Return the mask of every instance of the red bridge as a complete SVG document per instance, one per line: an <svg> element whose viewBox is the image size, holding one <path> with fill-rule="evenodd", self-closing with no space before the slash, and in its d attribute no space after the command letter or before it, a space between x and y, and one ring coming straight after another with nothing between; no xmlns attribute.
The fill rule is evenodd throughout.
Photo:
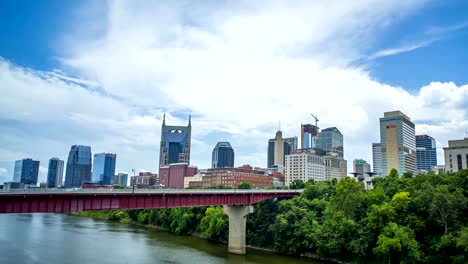
<svg viewBox="0 0 468 264"><path fill-rule="evenodd" d="M0 193L0 214L7 213L61 213L76 212L92 210L121 210L132 209L165 208L221 205L250 205L267 199L285 197L291 197L299 194L300 190L188 190L169 190L139 189L134 191L113 189L109 190L97 189L80 189L71 191L61 190L19 190L12 192Z"/></svg>
<svg viewBox="0 0 468 264"><path fill-rule="evenodd" d="M247 215L253 212L252 204L272 198L291 197L300 194L301 190L169 190L139 189L134 191L128 190L87 189L71 190L51 190L32 189L28 190L18 190L0 193L0 214L9 213L60 213L77 212L91 210L122 210L131 209L164 208L223 205L225 214L229 216L229 230L228 251L237 254L245 254L245 241L246 219Z"/></svg>

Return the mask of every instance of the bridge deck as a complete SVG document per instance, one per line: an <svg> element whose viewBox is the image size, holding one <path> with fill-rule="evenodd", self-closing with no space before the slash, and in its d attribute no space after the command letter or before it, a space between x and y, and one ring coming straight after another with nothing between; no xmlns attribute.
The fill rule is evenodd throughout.
<svg viewBox="0 0 468 264"><path fill-rule="evenodd" d="M241 190L237 189L233 190L214 190L202 189L198 190L164 189L137 189L133 191L130 189L86 189L70 190L31 189L27 190L16 190L12 192L4 192L0 193L0 213L33 213L37 212L52 213L59 213L74 212L90 210L114 210L182 207L220 205L240 205L253 204L267 199L283 197L291 197L299 194L302 190Z"/></svg>

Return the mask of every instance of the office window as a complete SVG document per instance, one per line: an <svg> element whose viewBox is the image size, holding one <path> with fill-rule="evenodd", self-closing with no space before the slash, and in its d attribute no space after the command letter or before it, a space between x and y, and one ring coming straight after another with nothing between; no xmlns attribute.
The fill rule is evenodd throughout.
<svg viewBox="0 0 468 264"><path fill-rule="evenodd" d="M462 170L462 158L461 154L458 154L457 157L457 166L459 171Z"/></svg>

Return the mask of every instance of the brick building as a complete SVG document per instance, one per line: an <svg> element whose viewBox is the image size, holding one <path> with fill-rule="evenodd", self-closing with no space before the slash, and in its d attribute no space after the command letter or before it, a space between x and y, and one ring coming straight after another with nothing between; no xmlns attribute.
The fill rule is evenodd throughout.
<svg viewBox="0 0 468 264"><path fill-rule="evenodd" d="M193 176L197 174L198 168L194 166L190 166L185 163L174 163L176 164L171 164L167 166L160 167L159 171L160 179L160 184L164 185L165 188L184 189L184 178Z"/></svg>

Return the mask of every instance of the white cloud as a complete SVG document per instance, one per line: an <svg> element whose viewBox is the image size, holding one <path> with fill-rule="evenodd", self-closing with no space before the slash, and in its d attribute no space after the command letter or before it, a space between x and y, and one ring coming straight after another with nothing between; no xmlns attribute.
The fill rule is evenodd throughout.
<svg viewBox="0 0 468 264"><path fill-rule="evenodd" d="M376 52L367 58L370 60L382 57L390 56L408 52L412 51L417 49L426 47L435 41L436 40L427 40L429 41L424 41L410 44L401 46L399 47L380 50Z"/></svg>
<svg viewBox="0 0 468 264"><path fill-rule="evenodd" d="M0 168L0 176L6 176L8 174L8 170L4 168Z"/></svg>
<svg viewBox="0 0 468 264"><path fill-rule="evenodd" d="M318 114L320 127L336 126L344 133L346 159L362 158L371 159L371 143L379 140L378 119L385 111L401 109L418 124L417 131L433 135L439 142L462 137L464 129L468 125L466 104L468 86L434 82L411 93L399 87L394 87L374 81L365 69L349 66L355 60L365 56L377 36L395 22L419 8L425 1L378 1L364 0L331 3L327 1L275 2L246 1L212 6L174 3L111 2L107 14L94 19L95 23L87 23L103 32L97 40L95 31L84 28L72 30L81 34L65 37L69 53L61 59L66 69L81 77L69 79L64 72L44 73L13 66L7 62L0 62L0 83L8 88L0 99L0 115L29 124L33 123L58 124L68 136L64 140L45 135L31 143L36 150L46 145L63 148L61 157L66 157L69 146L83 141L99 151L118 153L118 170L130 171L134 168L155 169L158 162L160 129L162 112L152 108L187 109L195 115L193 121L192 162L202 167L209 167L212 148L216 141L229 139L236 150L236 164L266 165L267 140L274 136L279 119L285 136L299 136L299 123L312 122L308 113ZM168 124L183 124L187 121L168 113ZM42 150L41 162L56 154ZM405 50L384 51L380 56ZM100 88L85 90L84 84ZM25 145L20 151L30 153Z"/></svg>

